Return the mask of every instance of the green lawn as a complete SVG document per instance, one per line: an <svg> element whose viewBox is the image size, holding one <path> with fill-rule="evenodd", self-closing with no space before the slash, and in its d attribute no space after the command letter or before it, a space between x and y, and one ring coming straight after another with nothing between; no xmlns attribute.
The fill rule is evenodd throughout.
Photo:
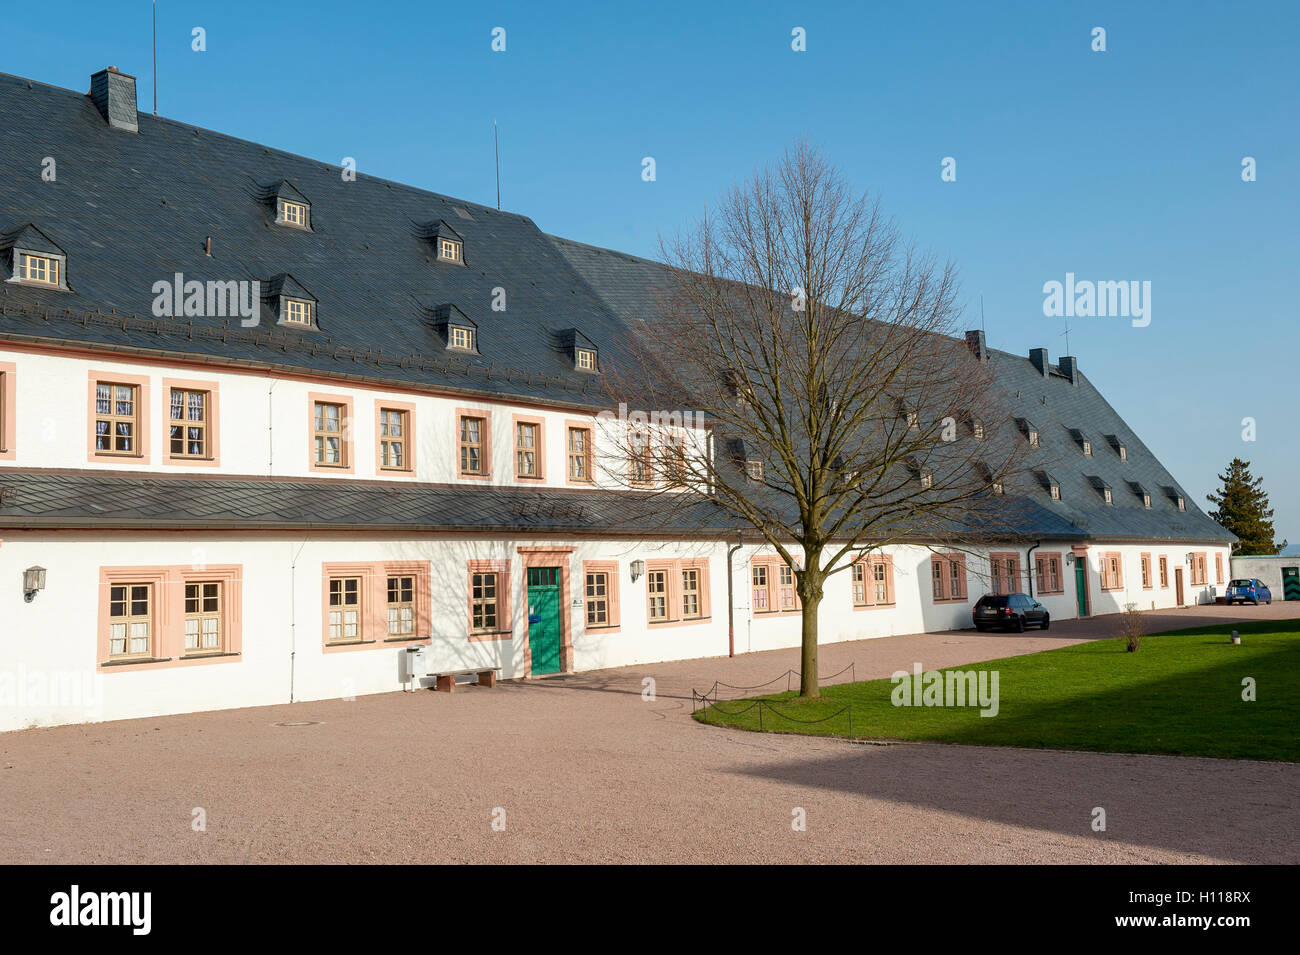
<svg viewBox="0 0 1300 955"><path fill-rule="evenodd" d="M998 672L998 714L983 718L978 707L936 706L895 706L890 698L897 686L888 679L824 687L820 701L799 702L791 692L765 696L762 707L749 700L722 701L694 714L702 722L753 730L762 731L865 738L1300 761L1300 620L1236 623L1243 641L1238 647L1228 642L1229 627L1202 628L1144 637L1138 653L1126 653L1117 640L1102 640L1038 653L958 667L953 670ZM1254 677L1256 702L1242 701L1243 679Z"/></svg>

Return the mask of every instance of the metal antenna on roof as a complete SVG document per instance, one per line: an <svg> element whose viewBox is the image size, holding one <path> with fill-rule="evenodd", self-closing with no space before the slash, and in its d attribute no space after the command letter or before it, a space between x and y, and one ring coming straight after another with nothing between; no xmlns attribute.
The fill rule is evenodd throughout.
<svg viewBox="0 0 1300 955"><path fill-rule="evenodd" d="M1069 335L1071 330L1067 322L1065 325L1064 333L1065 341L1065 354L1070 356Z"/></svg>
<svg viewBox="0 0 1300 955"><path fill-rule="evenodd" d="M497 210L501 211L500 192L499 150L497 126L497 121L494 117L494 151L496 172Z"/></svg>
<svg viewBox="0 0 1300 955"><path fill-rule="evenodd" d="M983 297L981 292L980 300L981 304L981 331L986 334L984 314Z"/></svg>
<svg viewBox="0 0 1300 955"><path fill-rule="evenodd" d="M153 0L153 94L153 114L157 117L157 32L156 28L157 24L157 0Z"/></svg>

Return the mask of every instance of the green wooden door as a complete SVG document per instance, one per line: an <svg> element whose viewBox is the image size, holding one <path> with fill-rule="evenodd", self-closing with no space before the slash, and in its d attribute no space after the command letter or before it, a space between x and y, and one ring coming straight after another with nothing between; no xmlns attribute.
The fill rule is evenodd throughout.
<svg viewBox="0 0 1300 955"><path fill-rule="evenodd" d="M528 568L528 631L532 674L547 674L560 672L561 666L560 652L561 644L560 590L558 568Z"/></svg>
<svg viewBox="0 0 1300 955"><path fill-rule="evenodd" d="M1087 616L1087 592L1086 565L1083 559L1076 557L1075 562L1076 594L1078 615L1081 619Z"/></svg>
<svg viewBox="0 0 1300 955"><path fill-rule="evenodd" d="M1300 600L1300 568L1294 567L1282 567L1283 593L1284 601Z"/></svg>

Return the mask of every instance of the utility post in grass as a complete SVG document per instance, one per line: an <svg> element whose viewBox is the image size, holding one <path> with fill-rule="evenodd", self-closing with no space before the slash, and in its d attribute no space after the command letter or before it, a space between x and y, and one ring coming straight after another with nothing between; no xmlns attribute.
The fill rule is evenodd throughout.
<svg viewBox="0 0 1300 955"><path fill-rule="evenodd" d="M613 436L613 458L606 470L674 505L697 506L701 494L773 549L792 571L802 607L801 698L818 698L819 612L827 581L878 549L901 542L959 542L1008 524L1003 485L1018 470L1021 444L1015 440L1009 402L1000 400L988 357L960 338L955 270L908 245L875 201L859 193L813 148L797 144L778 162L737 186L688 231L661 245L671 288L654 314L637 323L635 356L607 375L610 398L638 393L654 408L689 408L702 415L708 428L680 428L651 412ZM869 572L854 573L854 587L875 587Z"/></svg>

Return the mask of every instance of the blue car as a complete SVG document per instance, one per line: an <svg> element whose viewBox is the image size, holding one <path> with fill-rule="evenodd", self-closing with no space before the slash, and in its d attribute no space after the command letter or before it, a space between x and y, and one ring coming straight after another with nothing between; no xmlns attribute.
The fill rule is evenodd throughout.
<svg viewBox="0 0 1300 955"><path fill-rule="evenodd" d="M1225 604L1231 605L1239 601L1244 604L1248 600L1257 606L1261 601L1266 604L1271 603L1271 590L1258 579L1234 579L1229 582L1225 595Z"/></svg>

